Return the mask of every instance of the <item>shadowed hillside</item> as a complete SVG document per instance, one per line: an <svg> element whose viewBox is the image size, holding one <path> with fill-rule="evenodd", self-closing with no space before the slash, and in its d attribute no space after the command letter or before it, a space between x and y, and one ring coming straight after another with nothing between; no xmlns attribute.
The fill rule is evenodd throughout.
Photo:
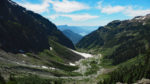
<svg viewBox="0 0 150 84"><path fill-rule="evenodd" d="M25 8L21 7L15 3L10 0L0 0L0 47L6 51L17 52L20 50L25 51L41 51L44 49L50 49L48 48L52 45L49 44L49 40L53 40L67 47L74 49L74 47L71 41L63 35L63 33L58 30L55 25L45 18L40 15L35 13L31 11L26 10Z"/></svg>

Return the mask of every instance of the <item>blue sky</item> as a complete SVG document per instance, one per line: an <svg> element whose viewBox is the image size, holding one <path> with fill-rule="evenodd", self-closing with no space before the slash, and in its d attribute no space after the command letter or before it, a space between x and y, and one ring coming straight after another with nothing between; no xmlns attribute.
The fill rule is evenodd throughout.
<svg viewBox="0 0 150 84"><path fill-rule="evenodd" d="M57 25L62 25L81 26L101 26L105 25L111 21L116 20L121 20L130 19L136 16L138 16L145 15L150 13L150 0L12 0L14 1L26 8L40 14L48 19Z"/></svg>

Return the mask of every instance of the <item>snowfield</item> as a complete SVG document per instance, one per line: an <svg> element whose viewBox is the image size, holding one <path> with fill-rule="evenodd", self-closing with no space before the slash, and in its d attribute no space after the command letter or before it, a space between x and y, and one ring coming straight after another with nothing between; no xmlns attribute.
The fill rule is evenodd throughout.
<svg viewBox="0 0 150 84"><path fill-rule="evenodd" d="M69 63L70 66L75 66L77 65L73 63Z"/></svg>
<svg viewBox="0 0 150 84"><path fill-rule="evenodd" d="M69 49L75 53L80 55L84 57L84 58L88 58L93 57L93 55L86 53L77 52L77 51L71 49Z"/></svg>

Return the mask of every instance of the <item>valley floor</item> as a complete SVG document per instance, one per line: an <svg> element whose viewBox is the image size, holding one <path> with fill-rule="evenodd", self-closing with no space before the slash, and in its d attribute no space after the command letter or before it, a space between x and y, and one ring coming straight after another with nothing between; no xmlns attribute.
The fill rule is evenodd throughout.
<svg viewBox="0 0 150 84"><path fill-rule="evenodd" d="M78 52L78 51L73 50L69 49L75 53L80 55L84 57L84 59L80 59L80 60L73 63L71 61L69 64L65 64L68 66L72 66L73 67L78 66L78 69L74 70L68 73L80 73L80 75L58 75L56 74L60 74L64 72L66 73L68 71L64 71L58 68L43 65L39 65L33 64L35 65L28 63L28 64L23 61L19 61L15 58L16 55L10 60L9 61L7 57L12 57L13 55L14 54L8 53L1 51L0 58L1 68L0 66L1 75L5 78L3 79L8 80L9 76L9 74L7 74L7 72L19 71L19 73L17 72L17 78L18 76L22 77L21 76L20 74L25 73L23 74L35 75L45 79L51 80L56 82L60 81L60 84L98 84L99 81L103 81L103 77L104 79L107 75L106 74L113 71L118 67L116 66L106 66L108 67L102 65L103 58L102 54L93 55L91 54ZM142 83L148 84L149 82L149 80L147 79L143 79L138 81L134 84L144 84ZM28 56L27 54L19 54L19 56L21 56L25 58L29 57ZM117 82L117 84L125 84L123 83ZM25 79L23 80L27 80L29 79ZM36 76L35 79L37 80ZM2 56L5 55L5 57ZM52 84L54 83L55 84L53 81ZM10 55L12 56L9 56Z"/></svg>
<svg viewBox="0 0 150 84"><path fill-rule="evenodd" d="M62 84L95 84L97 83L97 79L95 78L101 74L110 72L111 70L106 69L101 66L100 66L102 55L100 54L96 55L92 55L87 53L83 53L73 50L70 49L71 51L84 57L84 59L79 60L74 63L70 63L66 66L76 66L80 67L78 69L71 72L75 73L79 73L82 75L72 76L58 76L53 75L53 73L62 72L62 70L58 68L48 66L44 65L38 65L31 63L26 63L25 60L27 57L28 59L28 54L21 54L17 55L25 59L17 60L17 59L16 55L10 54L12 53L7 53L3 51L1 51L0 62L1 60L1 65L2 65L0 69L2 74L6 80L9 78L9 74L6 75L7 71L11 72L12 71L16 72L15 71L15 70L19 71L19 74L26 73L34 75L37 75L43 78L56 79L60 80L58 79L64 80L64 83ZM11 57L14 56L11 60L9 60L10 58L8 57ZM5 54L5 58L4 56Z"/></svg>

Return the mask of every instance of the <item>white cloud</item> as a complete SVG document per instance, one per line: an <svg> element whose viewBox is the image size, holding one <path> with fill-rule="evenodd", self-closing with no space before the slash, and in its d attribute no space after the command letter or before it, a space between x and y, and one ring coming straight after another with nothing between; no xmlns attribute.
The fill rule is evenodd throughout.
<svg viewBox="0 0 150 84"><path fill-rule="evenodd" d="M18 2L19 4L20 5L28 9L29 10L31 10L37 13L41 13L49 11L48 8L50 5L51 4L52 5L54 10L57 12L69 13L72 12L82 10L91 8L87 5L76 1L65 0L59 1L61 0L43 0L43 3L39 4L33 4L26 1L21 2L23 3Z"/></svg>
<svg viewBox="0 0 150 84"><path fill-rule="evenodd" d="M61 15L55 14L54 15L48 16L48 18L53 19L55 19Z"/></svg>
<svg viewBox="0 0 150 84"><path fill-rule="evenodd" d="M117 13L122 11L126 8L125 7L119 6L113 6L115 7L108 5L110 6L108 6L101 8L101 12L104 13L110 14L115 13Z"/></svg>
<svg viewBox="0 0 150 84"><path fill-rule="evenodd" d="M50 5L48 0L44 0L42 4L33 4L28 2L20 3L18 4L28 9L29 10L31 10L37 13L49 12L47 11L49 11L48 8Z"/></svg>
<svg viewBox="0 0 150 84"><path fill-rule="evenodd" d="M87 14L58 14L54 15L49 16L49 18L54 19L55 19L60 16L65 17L71 18L73 21L83 21L91 19L98 18L100 16L95 16Z"/></svg>
<svg viewBox="0 0 150 84"><path fill-rule="evenodd" d="M68 14L66 15L62 15L62 16L71 18L72 20L77 21L83 21L91 19L98 18L98 16L94 16L87 14L69 14L71 15Z"/></svg>
<svg viewBox="0 0 150 84"><path fill-rule="evenodd" d="M101 10L102 13L111 14L120 12L124 10L126 8L122 6L113 6L109 5L105 6L102 6L102 1L101 1L99 2L98 3L98 7L97 8Z"/></svg>
<svg viewBox="0 0 150 84"><path fill-rule="evenodd" d="M142 16L150 13L150 9L143 10L141 9L134 10L133 7L130 6L129 8L128 6L124 12L125 15L133 17L138 16Z"/></svg>
<svg viewBox="0 0 150 84"><path fill-rule="evenodd" d="M85 9L89 9L90 7L84 4L80 3L76 1L72 1L66 0L60 1L56 0L58 1L49 1L52 3L53 7L53 9L57 12L69 13L72 12L81 10Z"/></svg>
<svg viewBox="0 0 150 84"><path fill-rule="evenodd" d="M133 6L119 6L121 5L115 6L108 5L104 6L102 5L103 1L99 1L101 2L98 2L98 4L97 8L100 9L101 13L111 14L116 13L120 13L118 12L125 14L127 16L131 16L132 17L145 15L149 13L150 13L150 9L138 9L136 6L136 10Z"/></svg>

